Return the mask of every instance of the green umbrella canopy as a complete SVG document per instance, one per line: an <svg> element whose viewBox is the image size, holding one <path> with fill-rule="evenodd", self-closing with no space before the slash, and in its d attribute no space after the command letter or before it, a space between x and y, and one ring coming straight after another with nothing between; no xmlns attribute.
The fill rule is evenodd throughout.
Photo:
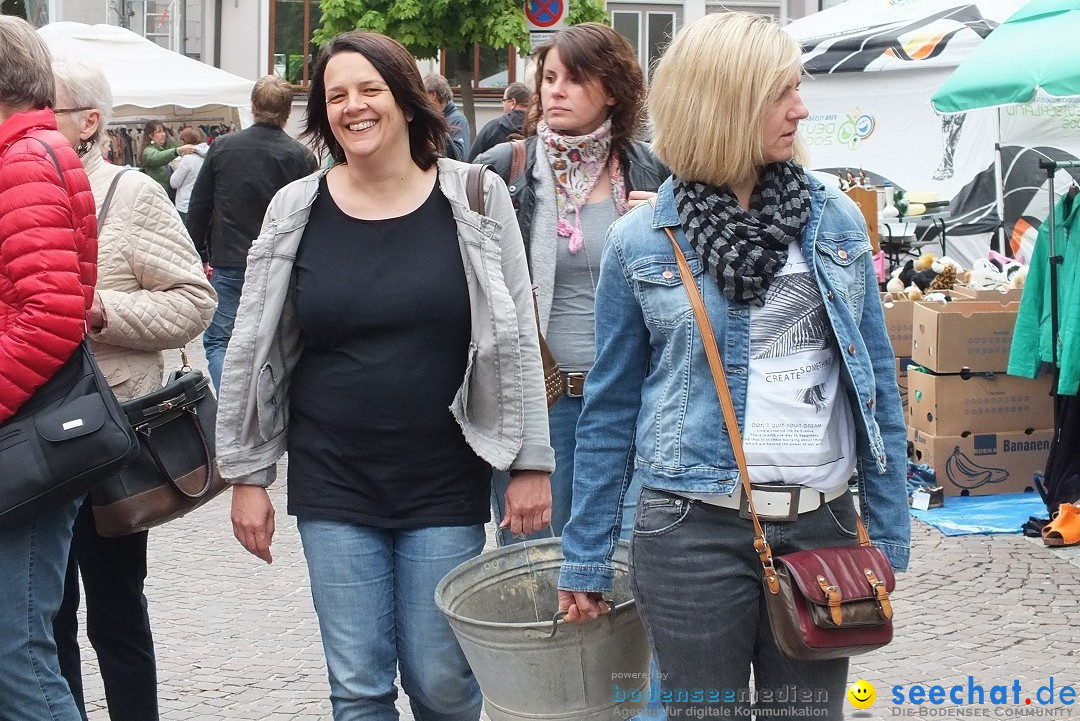
<svg viewBox="0 0 1080 721"><path fill-rule="evenodd" d="M1080 0L1031 0L989 35L973 53L961 64L932 98L933 108L942 113L963 112L979 108L1031 102L1040 88L1046 95L1058 97L1080 96Z"/></svg>

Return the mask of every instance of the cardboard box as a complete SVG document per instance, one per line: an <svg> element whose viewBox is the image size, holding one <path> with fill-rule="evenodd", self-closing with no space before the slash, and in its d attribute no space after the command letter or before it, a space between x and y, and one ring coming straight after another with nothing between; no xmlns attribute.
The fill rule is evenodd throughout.
<svg viewBox="0 0 1080 721"><path fill-rule="evenodd" d="M930 435L959 435L966 432L975 433L1053 427L1053 402L1050 394L1051 380L1050 375L1034 380L1001 374L943 375L932 374L916 365L911 367L907 377L908 395L908 425Z"/></svg>
<svg viewBox="0 0 1080 721"><path fill-rule="evenodd" d="M969 434L965 436L932 436L916 429L914 436L916 462L929 464L935 470L938 484L944 487L946 496L976 496L1029 491L1034 489L1032 478L1035 471L1044 471L1053 435L1053 429L1042 429L1029 432L1021 431Z"/></svg>
<svg viewBox="0 0 1080 721"><path fill-rule="evenodd" d="M895 357L910 357L912 345L912 317L914 303L908 299L896 300L892 294L882 293L882 299L886 326L889 337L893 347Z"/></svg>
<svg viewBox="0 0 1080 721"><path fill-rule="evenodd" d="M999 290L978 290L965 287L957 287L950 291L955 300L967 299L965 300L987 301L1003 303L1008 302L1018 302L1021 300L1023 289L1008 289L1003 292Z"/></svg>
<svg viewBox="0 0 1080 721"><path fill-rule="evenodd" d="M985 372L1003 372L1007 370L1010 349L1019 303L1004 304L989 302L966 301L943 304L919 302L914 304L913 321L912 361L936 373Z"/></svg>
<svg viewBox="0 0 1080 721"><path fill-rule="evenodd" d="M909 404L908 393L909 384L908 380L909 368L912 362L910 357L895 357L896 371L896 376L899 388L903 409L906 417Z"/></svg>

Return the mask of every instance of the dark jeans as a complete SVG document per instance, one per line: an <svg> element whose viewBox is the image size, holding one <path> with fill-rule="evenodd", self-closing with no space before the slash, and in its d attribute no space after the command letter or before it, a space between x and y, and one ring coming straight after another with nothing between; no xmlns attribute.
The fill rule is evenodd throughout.
<svg viewBox="0 0 1080 721"><path fill-rule="evenodd" d="M217 294L217 307L209 325L204 333L203 341L208 367L208 371L216 392L220 392L221 375L227 347L231 337L243 286L245 268L215 267L211 279L211 283Z"/></svg>
<svg viewBox="0 0 1080 721"><path fill-rule="evenodd" d="M97 655L110 717L114 721L158 721L156 662L146 600L143 590L147 569L147 531L115 538L105 538L98 535L94 526L90 500L86 499L76 518L62 604L53 623L61 672L67 681L82 715L86 719L81 669L77 612L80 600L78 576L81 572L86 601L86 634Z"/></svg>
<svg viewBox="0 0 1080 721"><path fill-rule="evenodd" d="M752 521L741 519L736 511L646 488L641 492L631 551L633 591L658 662L669 715L683 718L689 709L716 709L725 716L749 718L748 709L815 709L815 718L842 719L848 659L819 662L790 661L777 649L769 624L761 580L762 570L753 546L754 536ZM813 548L856 544L855 507L849 493L791 523L764 523L766 537L776 555ZM755 699L748 695L751 667L754 673ZM704 701L691 702L697 689Z"/></svg>

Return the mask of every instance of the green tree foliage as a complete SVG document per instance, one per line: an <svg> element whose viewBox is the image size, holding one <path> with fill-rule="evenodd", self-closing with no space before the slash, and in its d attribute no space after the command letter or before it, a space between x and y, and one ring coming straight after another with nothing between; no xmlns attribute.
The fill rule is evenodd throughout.
<svg viewBox="0 0 1080 721"><path fill-rule="evenodd" d="M314 32L313 40L322 46L339 33L357 29L376 31L394 38L400 42L417 58L436 58L443 49L458 56L452 65L460 69L456 78L452 78L462 89L463 111L475 131L476 125L470 69L472 65L471 49L475 44L500 49L513 45L523 54L529 51L529 39L521 0L321 0L321 26ZM609 22L603 0L570 0L568 23L573 24L589 21Z"/></svg>
<svg viewBox="0 0 1080 721"><path fill-rule="evenodd" d="M597 22L606 25L610 25L610 16L605 6L604 0L571 0L567 19L568 25L575 25L587 22Z"/></svg>
<svg viewBox="0 0 1080 721"><path fill-rule="evenodd" d="M514 0L321 0L322 25L314 34L314 41L322 45L340 32L355 29L375 30L395 38L419 58L437 57L440 49L463 50L477 43L496 48L527 44L528 38L522 7Z"/></svg>

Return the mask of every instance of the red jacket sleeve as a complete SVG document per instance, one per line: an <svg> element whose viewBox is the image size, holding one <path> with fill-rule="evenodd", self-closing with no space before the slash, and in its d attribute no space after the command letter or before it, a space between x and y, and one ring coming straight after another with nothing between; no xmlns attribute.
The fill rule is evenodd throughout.
<svg viewBox="0 0 1080 721"><path fill-rule="evenodd" d="M0 159L0 423L10 417L72 354L85 334L85 314L92 300L96 273L96 228L93 199L85 173L70 146L57 145L58 132L41 132L42 139L52 145L65 174L62 185L52 158L37 140L23 139L12 144Z"/></svg>

